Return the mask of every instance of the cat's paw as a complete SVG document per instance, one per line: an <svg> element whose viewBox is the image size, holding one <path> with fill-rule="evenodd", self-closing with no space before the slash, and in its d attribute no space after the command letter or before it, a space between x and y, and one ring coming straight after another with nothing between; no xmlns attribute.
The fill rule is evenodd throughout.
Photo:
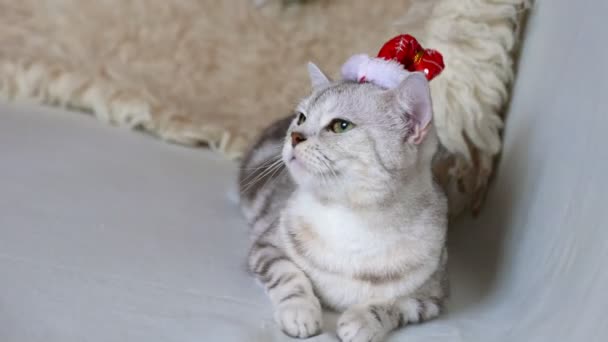
<svg viewBox="0 0 608 342"><path fill-rule="evenodd" d="M342 314L338 321L337 334L341 342L377 342L384 341L387 332L383 327L379 319L369 310L365 308L351 308Z"/></svg>
<svg viewBox="0 0 608 342"><path fill-rule="evenodd" d="M275 315L275 319L280 326L282 331L287 335L291 337L304 338L315 336L321 333L322 312L321 309L320 304L308 301L293 301L285 303L277 308Z"/></svg>

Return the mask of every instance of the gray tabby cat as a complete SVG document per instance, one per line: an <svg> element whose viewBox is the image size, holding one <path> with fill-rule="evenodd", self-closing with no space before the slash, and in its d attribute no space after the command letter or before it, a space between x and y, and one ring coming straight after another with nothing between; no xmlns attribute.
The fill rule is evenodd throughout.
<svg viewBox="0 0 608 342"><path fill-rule="evenodd" d="M322 307L342 312L336 332L342 341L383 341L392 330L410 323L422 322L439 315L447 294L446 266L447 256L446 247L447 205L444 195L432 178L431 161L437 145L435 130L431 125L432 109L428 82L422 73L410 73L397 89L385 90L371 83L331 82L314 64L308 64L314 91L297 106L296 116L278 121L266 130L244 159L240 176L242 208L252 227L253 243L249 257L249 267L265 288L274 308L277 323L288 336L304 338L321 333Z"/></svg>

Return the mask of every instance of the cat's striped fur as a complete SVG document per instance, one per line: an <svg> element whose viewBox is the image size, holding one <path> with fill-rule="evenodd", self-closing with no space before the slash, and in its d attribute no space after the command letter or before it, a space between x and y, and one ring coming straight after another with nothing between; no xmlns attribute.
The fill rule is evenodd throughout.
<svg viewBox="0 0 608 342"><path fill-rule="evenodd" d="M406 324L422 322L439 315L447 295L445 236L447 208L444 197L432 181L430 163L436 139L433 130L420 146L407 141L411 123L398 121L416 119L391 117L400 114L387 104L398 100L393 94L370 85L343 83L317 85L312 95L303 101L297 110L307 114L306 124L298 125L293 116L278 121L266 129L243 160L240 175L242 209L252 229L253 242L249 257L249 268L265 288L274 307L276 320L285 334L301 338L313 336L321 332L322 306L344 312L338 322L337 332L342 341L382 341L390 331ZM322 132L324 114L343 117L356 110L366 116L385 115L367 123L364 117L350 117L360 131L338 137ZM287 138L295 130L302 131L310 139L298 147ZM306 170L289 163L297 159L303 162ZM383 131L376 136L376 125ZM309 181L303 172L312 173Z"/></svg>

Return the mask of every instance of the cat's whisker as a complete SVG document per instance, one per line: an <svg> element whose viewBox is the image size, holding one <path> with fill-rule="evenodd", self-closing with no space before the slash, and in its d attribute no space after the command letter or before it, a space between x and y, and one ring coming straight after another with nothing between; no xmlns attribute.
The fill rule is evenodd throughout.
<svg viewBox="0 0 608 342"><path fill-rule="evenodd" d="M329 179L328 181L327 177L331 177L334 182L339 180L339 178L331 165L332 161L325 155L322 152L318 151L318 154L322 157L318 159L330 173L331 174L327 174L327 172L324 172L320 173L321 177L322 177L326 184L329 184Z"/></svg>
<svg viewBox="0 0 608 342"><path fill-rule="evenodd" d="M260 182L264 181L265 177L262 177L258 179L249 183L242 188L241 192L242 194L247 192ZM272 177L269 177L262 186L261 188L265 188L269 183L272 179ZM272 172L277 172L275 171L279 169L282 167L278 166L269 171L269 173Z"/></svg>
<svg viewBox="0 0 608 342"><path fill-rule="evenodd" d="M239 184L241 186L246 183L247 183L251 182L260 177L265 177L264 173L266 172L275 165L282 159L278 158L276 159L270 159L263 163L262 166L255 168L251 168L252 172L247 176L243 179L241 181ZM264 170L260 172L254 172L259 170Z"/></svg>
<svg viewBox="0 0 608 342"><path fill-rule="evenodd" d="M250 171L254 171L262 169L267 168L269 164L276 162L277 160L282 158L281 154L277 156L272 158L270 158L264 162L259 166L253 167L241 167L238 169L243 170Z"/></svg>
<svg viewBox="0 0 608 342"><path fill-rule="evenodd" d="M269 162L273 162L277 159L282 157L282 152L284 145L282 144L276 144L274 145L266 145L263 147L265 152L264 155L268 154L268 158L267 156L266 159L261 165L268 164ZM255 169L255 167L246 167L242 165L238 168L244 170L246 170Z"/></svg>
<svg viewBox="0 0 608 342"><path fill-rule="evenodd" d="M334 178L334 179L338 179L338 177L332 165L333 163L334 162L325 155L326 154L320 153L321 157L323 158L322 161L325 164L326 168L330 171Z"/></svg>
<svg viewBox="0 0 608 342"><path fill-rule="evenodd" d="M246 184L242 186L242 190L241 193L248 191L251 187L255 185L273 172L279 169L284 166L281 159L275 162L265 170L258 175L252 180Z"/></svg>
<svg viewBox="0 0 608 342"><path fill-rule="evenodd" d="M286 168L282 165L278 167L268 176L268 178L262 187L262 188L266 188L267 186L271 186L278 179L285 170ZM278 175L277 173L278 171Z"/></svg>
<svg viewBox="0 0 608 342"><path fill-rule="evenodd" d="M265 170L260 172L251 182L256 182L266 177L277 168L278 168L282 166L282 160L279 159L274 162L265 169Z"/></svg>
<svg viewBox="0 0 608 342"><path fill-rule="evenodd" d="M265 161L257 167L247 168L249 169L242 168L242 170L259 170L271 168L282 161L282 157L281 159L280 156L278 156L274 158L269 158L269 159ZM251 176L256 176L260 174L254 172L253 172L252 171Z"/></svg>
<svg viewBox="0 0 608 342"><path fill-rule="evenodd" d="M332 172L330 165L326 162L329 160L321 151L318 147L314 147L315 154L315 158L322 166L325 170L324 170L320 172L316 172L316 174L318 174L322 176L327 173L324 171L328 170Z"/></svg>
<svg viewBox="0 0 608 342"><path fill-rule="evenodd" d="M276 169L269 177L269 181L273 181L280 177L280 176L286 169L285 165L284 164L280 164ZM276 174L278 170L278 172L280 173Z"/></svg>

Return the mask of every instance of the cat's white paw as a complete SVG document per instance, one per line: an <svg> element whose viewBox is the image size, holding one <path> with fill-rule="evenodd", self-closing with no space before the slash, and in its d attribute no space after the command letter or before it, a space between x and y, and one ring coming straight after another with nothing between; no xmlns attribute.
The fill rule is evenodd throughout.
<svg viewBox="0 0 608 342"><path fill-rule="evenodd" d="M386 331L382 326L379 321L374 318L366 308L354 308L346 311L338 320L337 334L341 342L378 342L383 341L386 335Z"/></svg>
<svg viewBox="0 0 608 342"><path fill-rule="evenodd" d="M320 304L306 301L292 301L279 306L275 314L275 318L284 333L291 337L304 338L312 337L321 333L321 326L322 314Z"/></svg>

